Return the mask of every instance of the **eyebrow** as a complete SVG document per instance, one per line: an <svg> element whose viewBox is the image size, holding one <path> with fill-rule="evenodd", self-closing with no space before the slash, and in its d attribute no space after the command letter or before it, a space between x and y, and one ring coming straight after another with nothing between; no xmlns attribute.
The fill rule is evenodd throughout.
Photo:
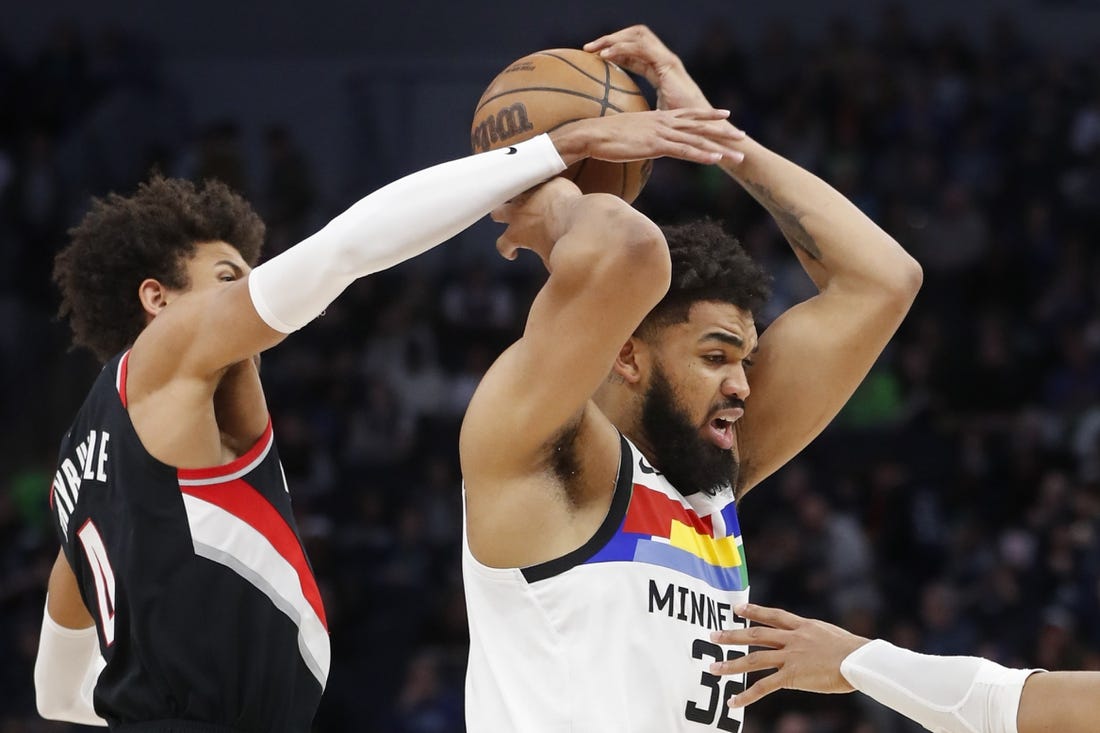
<svg viewBox="0 0 1100 733"><path fill-rule="evenodd" d="M724 332L710 332L700 338L700 342L704 342L712 340L720 342L731 346L740 349L744 348L744 342L742 338L736 335ZM758 342L751 351L754 353L760 348Z"/></svg>
<svg viewBox="0 0 1100 733"><path fill-rule="evenodd" d="M700 340L701 342L711 340L715 340L741 349L744 345L743 340L738 336L723 332L712 332L704 335Z"/></svg>
<svg viewBox="0 0 1100 733"><path fill-rule="evenodd" d="M235 263L229 260L222 259L216 262L215 267L219 265L226 265L230 267L234 270L235 275L239 278L243 276L243 270Z"/></svg>

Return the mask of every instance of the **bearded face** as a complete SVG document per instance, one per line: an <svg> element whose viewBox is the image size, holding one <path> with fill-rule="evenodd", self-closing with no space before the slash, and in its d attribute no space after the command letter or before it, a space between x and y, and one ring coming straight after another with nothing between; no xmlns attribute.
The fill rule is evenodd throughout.
<svg viewBox="0 0 1100 733"><path fill-rule="evenodd" d="M732 450L722 447L706 437L709 431L714 431L714 415L720 411L744 407L744 403L736 397L729 398L719 405L711 405L701 421L693 420L687 407L680 403L670 380L660 364L655 362L651 379L642 404L642 427L655 452L655 466L681 494L686 495L702 491L713 494L727 486L736 486L738 463Z"/></svg>

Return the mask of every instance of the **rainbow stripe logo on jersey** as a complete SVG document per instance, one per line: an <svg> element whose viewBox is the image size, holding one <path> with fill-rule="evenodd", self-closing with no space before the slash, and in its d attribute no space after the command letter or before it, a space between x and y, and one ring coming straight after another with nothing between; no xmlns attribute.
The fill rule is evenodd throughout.
<svg viewBox="0 0 1100 733"><path fill-rule="evenodd" d="M686 574L724 591L738 591L748 588L747 571L735 505L732 501L715 515L700 517L695 511L663 493L635 483L629 507L623 522L612 539L586 563L615 562L638 562L661 566ZM719 517L722 525L716 538L715 519Z"/></svg>

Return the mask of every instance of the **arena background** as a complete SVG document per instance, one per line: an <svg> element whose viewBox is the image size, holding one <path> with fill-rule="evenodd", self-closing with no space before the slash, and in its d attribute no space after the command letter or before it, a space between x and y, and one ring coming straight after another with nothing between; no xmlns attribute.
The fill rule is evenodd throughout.
<svg viewBox="0 0 1100 733"><path fill-rule="evenodd" d="M98 368L88 355L66 351L67 332L51 318L57 299L49 281L50 261L93 194L132 190L153 166L173 175L222 178L248 195L270 223L269 254L287 246L375 187L426 165L467 153L471 108L488 80L511 59L542 47L570 46L634 22L647 22L681 54L713 102L732 107L737 125L842 189L923 263L926 283L909 318L851 403L815 445L746 498L741 510L754 597L934 653L981 653L1010 665L1100 669L1100 260L1100 2L1091 0L871 4L859 0L657 3L563 1L534 7L477 2L144 3L55 1L0 4L0 620L0 733L77 730L36 719L31 674L46 578L56 547L45 511L57 442ZM290 485L331 621L335 663L315 730L414 733L459 732L466 634L458 559L460 516L456 440L462 410L487 363L518 331L541 274L531 261L507 264L493 253L494 225L482 223L435 253L355 285L323 318L264 357L265 380ZM730 181L716 171L661 161L638 206L663 223L703 214L721 218L776 275L776 295L762 322L808 294L809 284L768 218ZM780 693L750 710L747 733L896 733L914 728L866 699Z"/></svg>

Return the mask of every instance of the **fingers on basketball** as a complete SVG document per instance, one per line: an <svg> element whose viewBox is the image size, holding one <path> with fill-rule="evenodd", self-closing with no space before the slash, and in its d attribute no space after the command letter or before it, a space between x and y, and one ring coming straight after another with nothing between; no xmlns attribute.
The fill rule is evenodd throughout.
<svg viewBox="0 0 1100 733"><path fill-rule="evenodd" d="M477 105L471 130L471 144L475 153L515 144L578 120L628 112L647 111L649 105L640 89L623 69L595 54L575 49L551 49L530 54L510 64L488 86ZM643 160L621 163L584 159L571 166L562 174L576 183L583 193L612 193L631 203L637 198L649 177L653 161Z"/></svg>

